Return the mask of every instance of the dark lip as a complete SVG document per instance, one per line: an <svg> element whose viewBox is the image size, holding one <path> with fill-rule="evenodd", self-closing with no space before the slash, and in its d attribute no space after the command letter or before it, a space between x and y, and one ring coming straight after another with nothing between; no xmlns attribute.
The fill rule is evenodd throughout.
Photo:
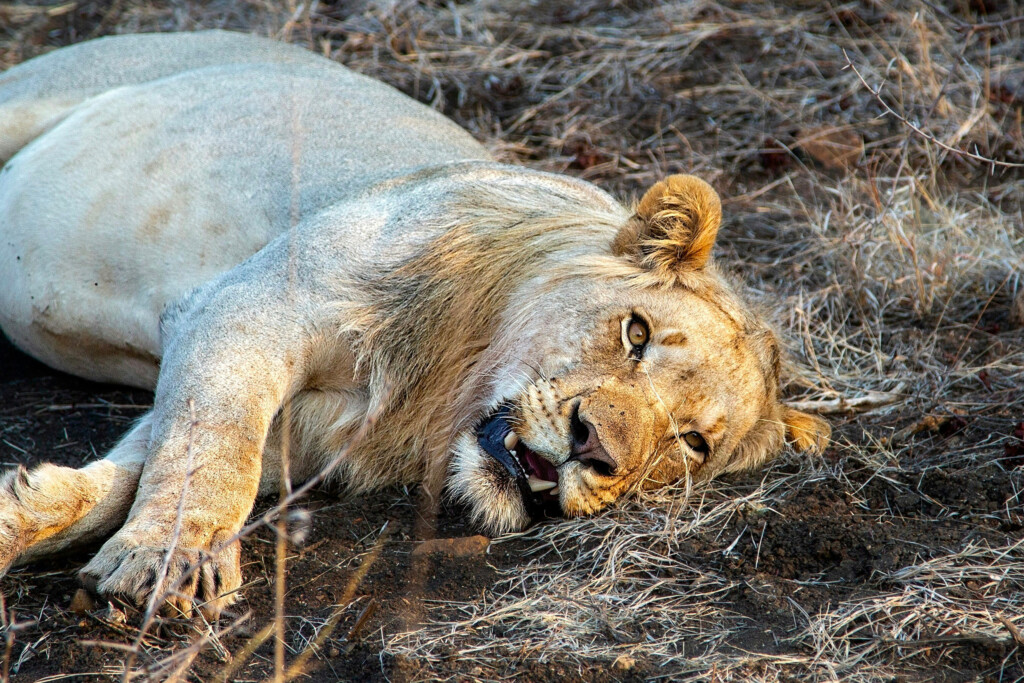
<svg viewBox="0 0 1024 683"><path fill-rule="evenodd" d="M512 408L507 405L502 405L479 425L476 431L478 442L483 451L504 467L507 472L515 480L527 512L534 521L545 517L545 506L529 487L528 474L518 459L506 450L504 443L505 436L512 430L509 420Z"/></svg>

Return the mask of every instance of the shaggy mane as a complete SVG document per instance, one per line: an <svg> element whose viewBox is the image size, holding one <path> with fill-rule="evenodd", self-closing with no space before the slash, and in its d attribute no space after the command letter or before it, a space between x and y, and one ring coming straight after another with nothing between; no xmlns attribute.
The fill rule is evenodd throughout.
<svg viewBox="0 0 1024 683"><path fill-rule="evenodd" d="M369 402L353 412L351 398L334 399L336 419L330 431L309 423L304 434L331 434L331 443L319 444L326 454L338 452L366 415L375 415L376 423L350 453L344 477L355 491L388 483L424 481L429 492L441 491L452 439L486 409L472 379L481 355L492 343L515 291L530 282L541 295L575 278L628 282L638 288L683 288L714 304L743 331L758 358L769 404L778 394L779 350L774 333L755 317L712 264L693 273L678 275L668 285L644 265L611 254L610 246L633 215L627 209L569 180L539 183L514 177L512 182L461 181L432 212L438 222L415 227L440 235L386 273L368 274L356 284L359 300L346 310L344 338L354 353L359 381L369 387ZM779 415L766 414L737 453L763 452L782 438ZM299 406L294 419L301 427L306 412ZM321 404L310 415L323 413Z"/></svg>
<svg viewBox="0 0 1024 683"><path fill-rule="evenodd" d="M428 229L441 235L390 271L357 283L361 299L347 314L346 335L357 359L357 372L370 388L371 400L366 412L378 415L377 426L357 445L345 474L355 489L366 489L387 481L413 482L425 478L428 490L439 491L453 435L483 409L469 381L481 353L488 348L515 291L530 280L557 278L562 262L598 259L630 215L625 209L572 181L536 183L529 178L510 183L463 182L438 205L433 214L441 218Z"/></svg>

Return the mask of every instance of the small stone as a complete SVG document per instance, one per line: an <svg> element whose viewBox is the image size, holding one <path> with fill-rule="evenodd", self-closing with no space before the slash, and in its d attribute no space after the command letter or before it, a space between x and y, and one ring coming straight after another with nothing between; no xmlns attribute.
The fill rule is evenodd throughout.
<svg viewBox="0 0 1024 683"><path fill-rule="evenodd" d="M412 556L418 556L439 553L454 557L468 557L484 554L489 546L490 539L481 535L475 535L469 537L432 539L419 543L412 552Z"/></svg>
<svg viewBox="0 0 1024 683"><path fill-rule="evenodd" d="M340 650L336 647L331 647L328 651L328 656L333 659L338 658L341 654Z"/></svg>
<svg viewBox="0 0 1024 683"><path fill-rule="evenodd" d="M76 591L71 600L69 608L72 613L81 615L95 610L95 603L91 595L84 589L81 588Z"/></svg>
<svg viewBox="0 0 1024 683"><path fill-rule="evenodd" d="M612 664L612 668L618 671L628 671L634 668L636 664L636 660L632 657L623 653L617 657Z"/></svg>

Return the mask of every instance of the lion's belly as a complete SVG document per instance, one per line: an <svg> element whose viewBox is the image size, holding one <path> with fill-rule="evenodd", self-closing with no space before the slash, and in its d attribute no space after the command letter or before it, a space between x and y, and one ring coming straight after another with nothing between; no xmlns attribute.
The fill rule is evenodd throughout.
<svg viewBox="0 0 1024 683"><path fill-rule="evenodd" d="M322 67L259 64L212 68L109 92L80 105L67 119L16 154L0 174L0 326L17 345L54 367L92 379L153 387L160 358L159 317L165 307L197 286L240 263L298 221L378 181L426 165L487 157L486 152L457 126L389 88L328 64Z"/></svg>

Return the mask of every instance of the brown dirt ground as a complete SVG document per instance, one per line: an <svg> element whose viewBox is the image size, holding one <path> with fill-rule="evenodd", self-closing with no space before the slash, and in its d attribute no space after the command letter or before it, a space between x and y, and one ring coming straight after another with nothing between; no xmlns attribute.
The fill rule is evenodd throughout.
<svg viewBox="0 0 1024 683"><path fill-rule="evenodd" d="M941 154L881 112L830 47L840 42L872 80L906 78L897 104L943 140L968 117L967 69L927 74L927 64L1017 56L984 78L990 126L977 125L959 147L1021 162L1021 6L1013 2L722 2L484 2L477 6L458 2L320 2L308 14L276 2L97 0L0 4L0 68L56 47L107 33L218 27L277 35L317 49L439 108L512 161L580 175L626 197L664 173L691 169L711 177L727 201L719 252L763 297L815 308L808 316L821 326L786 325L799 366L789 390L796 399L877 390L903 392L899 405L867 415L836 415L834 444L821 464L785 457L763 472L733 479L712 494L744 497L766 481L787 481L765 504L740 505L726 520L674 541L659 562L639 567L655 598L686 587L701 592L703 576L719 587L704 632L672 644L678 657L668 660L644 654L661 636L644 616L581 603L578 612L605 625L578 652L561 643L536 647L516 621L496 617L455 640L397 655L393 635L462 620L466 603L500 604L511 576L565 553L542 532L493 544L486 556L413 558L411 551L423 525L417 491L388 490L367 498L320 491L304 507L315 512L305 543L290 551L285 612L289 662L333 625L306 670L308 680L823 680L877 680L876 669L894 681L1024 681L1024 637L1006 628L897 632L923 595L953 609L995 610L1020 627L1024 591L1024 331L1012 312L1017 283L1003 262L930 291L934 268L917 290L882 236L863 229L866 214L902 211L894 176L931 173L942 193L957 188L969 208L1008 215L1020 240L1021 170L998 172ZM138 615L106 604L80 614L70 610L82 556L16 570L1 581L6 647L2 665L13 681L119 679ZM148 393L92 384L47 369L0 340L0 464L84 463L109 448L152 399ZM265 528L244 541L244 595L237 611L253 613L244 624L198 655L186 678L213 681L274 616L274 530ZM808 639L808 622L828 611L903 595L891 608L868 611L828 634L851 652L849 669L813 668L823 648ZM148 637L138 663L145 668L181 656L197 631L167 623ZM273 674L273 648L269 640L232 677L261 681ZM808 133L828 127L832 147L865 145L856 163L807 142ZM963 570L913 582L904 573L950 556ZM985 548L1008 548L999 580L974 571ZM440 511L438 537L470 536L458 509ZM587 655L589 648L637 653L631 662ZM662 24L674 27L642 47L630 31L651 32ZM583 535L572 551L584 557L600 541ZM833 91L813 102L804 96L818 82ZM949 220L972 223L991 214L967 212ZM930 45L930 63L914 52L919 43ZM831 221L842 232L834 240L821 225ZM688 32L693 43L673 43L673 35ZM629 515L642 513L643 501L625 506ZM927 205L941 223L943 206ZM883 67L903 65L895 77Z"/></svg>
<svg viewBox="0 0 1024 683"><path fill-rule="evenodd" d="M516 545L494 546L488 554L454 558L439 553L425 558L412 558L418 511L416 493L395 489L369 497L338 497L338 492L318 491L304 508L314 513L306 544L290 554L286 613L292 616L288 628L297 642L334 613L355 570L384 531L386 543L339 621L334 637L308 680L405 680L419 673L419 662L380 657L379 632L411 628L422 615L422 601L468 600L496 583L496 567L515 568L517 553ZM79 467L110 448L153 398L149 392L87 382L52 370L16 350L0 336L0 458L3 465L35 464L45 452L48 462ZM32 681L61 674L102 672L116 662L108 649L82 641L131 642L131 620L139 616L128 607L129 627L108 618L100 606L85 616L69 610L78 585L74 574L88 556L88 549L77 556L13 571L1 584L13 622L35 622L17 633L8 658L18 664L13 681ZM273 620L274 530L264 529L244 541L243 567L247 580L241 609L254 613L250 623L261 625ZM439 538L459 538L476 533L462 521L458 510L441 510L436 533ZM272 647L268 644L259 649L252 665L237 673L238 680L261 680L272 672ZM201 681L216 676L225 663L215 652L202 654L194 672ZM571 676L576 672L555 665L528 669L528 676L541 678ZM231 650L244 644L255 631L245 627L222 642ZM372 600L372 613L351 642L345 640L359 616ZM172 648L177 634L166 632L161 647ZM621 680L600 670L590 680ZM457 659L443 665L459 672Z"/></svg>
<svg viewBox="0 0 1024 683"><path fill-rule="evenodd" d="M876 595L886 582L879 575L974 544L1002 546L1024 537L1022 454L1008 447L1002 462L931 468L917 474L907 462L907 471L889 479L849 461L846 480L824 478L801 487L774 509L746 510L715 534L695 535L676 547L676 561L727 577L735 586L719 601L749 621L725 643L725 649L781 656L802 651L791 639L798 630L800 612L814 614L841 601ZM291 642L299 648L335 611L354 573L386 528L384 549L347 603L332 637L309 670L309 680L414 680L453 676L457 679L521 678L525 680L580 679L594 681L644 680L660 675L656 662L640 662L628 672L617 671L604 661L583 670L574 662L536 664L528 656L495 663L490 671L461 664L458 656L428 662L380 654L384 636L416 627L425 603L470 600L496 585L500 570L514 571L530 544L523 540L491 546L489 554L460 558L435 555L418 561L411 557L419 508L415 491L390 490L371 497L348 497L320 491L304 507L314 513L306 544L290 554L286 611ZM147 392L94 384L53 371L18 352L4 340L0 344L0 455L3 464L32 464L41 458L67 465L80 465L108 449L152 398ZM77 587L75 572L88 555L84 554L15 571L1 583L12 620L35 622L16 633L8 658L18 665L13 681L34 681L61 674L119 674L119 654L95 642L131 643L133 611L126 627L99 607L87 615L74 614L69 607ZM937 641L934 647L915 653L936 681L1011 681L1024 679L1024 660L1012 641ZM239 610L252 611L251 626L223 639L223 647L236 652L261 626L273 620L274 532L266 528L244 542L243 568L247 581ZM272 647L265 643L236 680L262 680L273 673ZM462 537L475 533L460 520L459 510L444 509L438 521L437 537ZM192 678L209 681L223 669L226 659L210 649L199 655ZM187 640L169 629L153 640L152 656L164 655ZM963 427L921 449L954 448L978 432ZM616 643L646 635L621 623L606 637ZM353 625L370 602L373 610L350 640ZM967 580L958 590L967 595L979 588ZM799 465L780 465L775 472L798 471ZM661 570L671 579L672 567Z"/></svg>

